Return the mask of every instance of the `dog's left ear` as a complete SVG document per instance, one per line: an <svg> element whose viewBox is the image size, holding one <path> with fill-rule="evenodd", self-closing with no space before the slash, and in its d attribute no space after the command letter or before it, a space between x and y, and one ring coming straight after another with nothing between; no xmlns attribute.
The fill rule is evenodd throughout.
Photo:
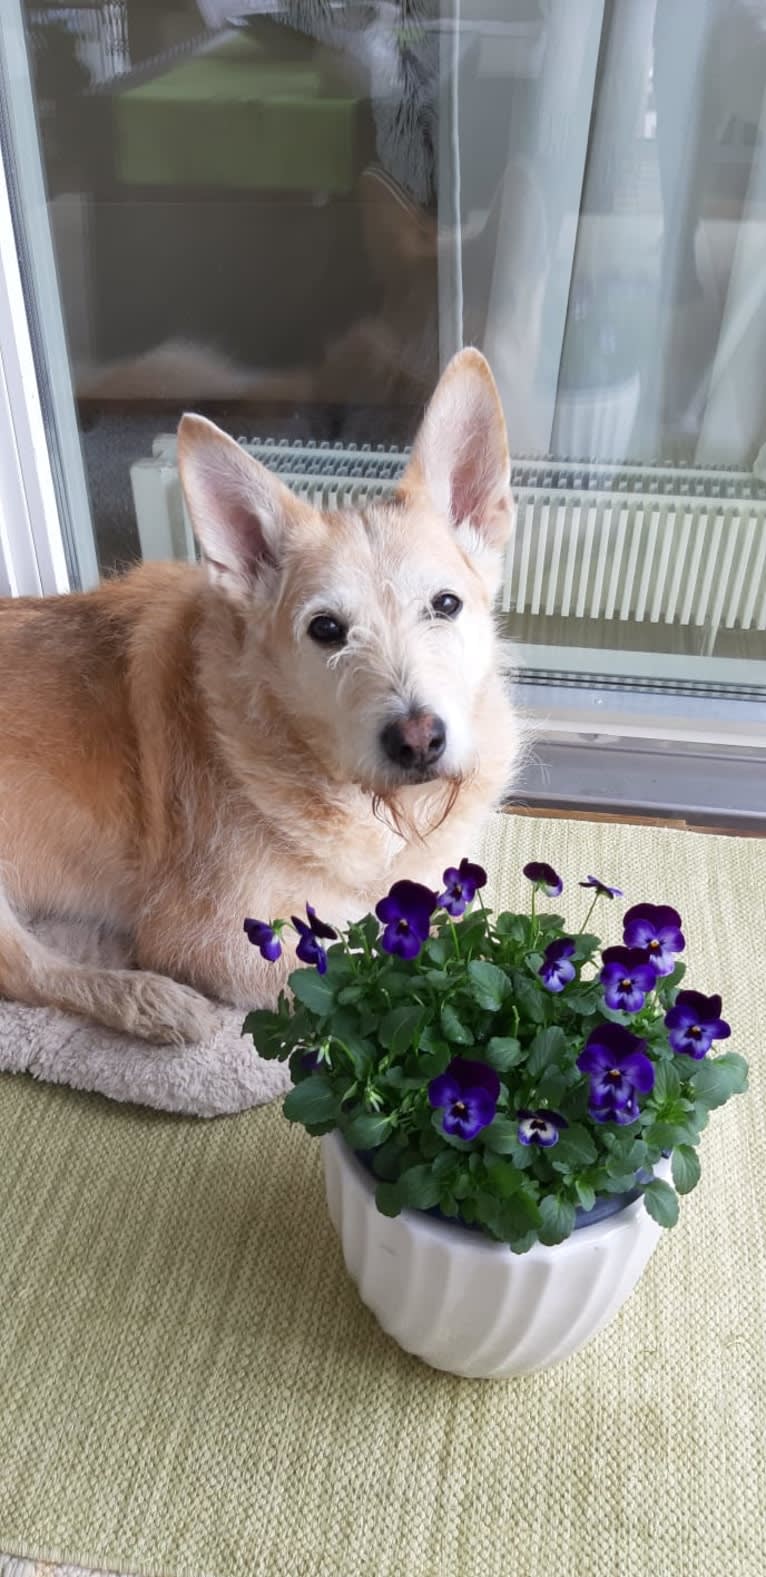
<svg viewBox="0 0 766 1577"><path fill-rule="evenodd" d="M426 496L431 505L452 524L464 549L477 561L490 583L498 579L501 552L507 544L513 520L513 502L510 487L510 463L505 421L499 395L487 361L478 350L470 348L458 353L449 363L428 406L401 486L406 494Z"/></svg>

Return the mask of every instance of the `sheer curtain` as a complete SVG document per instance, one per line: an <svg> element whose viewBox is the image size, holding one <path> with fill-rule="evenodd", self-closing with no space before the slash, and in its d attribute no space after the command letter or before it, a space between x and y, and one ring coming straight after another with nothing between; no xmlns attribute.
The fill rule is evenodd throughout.
<svg viewBox="0 0 766 1577"><path fill-rule="evenodd" d="M461 208L469 236L463 247L466 337L482 343L498 373L516 453L568 455L568 445L587 444L593 458L749 468L766 440L766 12L766 0L611 0L539 0L535 5L521 1L505 9L506 23L537 29L538 51L506 51L509 109L497 158L502 188L485 225L485 248L494 250L490 268L473 266L471 228L477 186L475 143L489 147L481 111L488 65L470 55L461 75ZM477 17L464 0L462 26L469 30ZM579 426L570 421L574 401L580 412Z"/></svg>

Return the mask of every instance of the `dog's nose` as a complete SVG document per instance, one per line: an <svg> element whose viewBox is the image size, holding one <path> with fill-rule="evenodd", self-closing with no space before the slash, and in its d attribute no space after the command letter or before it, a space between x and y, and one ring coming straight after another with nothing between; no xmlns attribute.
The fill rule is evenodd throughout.
<svg viewBox="0 0 766 1577"><path fill-rule="evenodd" d="M381 739L386 755L397 765L407 770L425 771L436 763L444 752L446 745L446 727L441 718L429 712L417 711L408 716L388 723L382 731Z"/></svg>

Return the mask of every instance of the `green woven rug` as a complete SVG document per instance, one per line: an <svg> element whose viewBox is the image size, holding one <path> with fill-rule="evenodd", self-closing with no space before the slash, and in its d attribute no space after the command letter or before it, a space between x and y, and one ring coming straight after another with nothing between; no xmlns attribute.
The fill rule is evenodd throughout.
<svg viewBox="0 0 766 1577"><path fill-rule="evenodd" d="M717 1114L703 1144L703 1178L618 1321L584 1352L552 1372L502 1384L451 1380L407 1357L379 1332L348 1282L324 1208L317 1146L270 1109L207 1123L161 1116L6 1076L0 1083L0 1551L162 1577L671 1577L762 1577L766 1567L765 1179L762 943L766 918L766 843L631 827L496 818L488 848L497 893L508 902L526 898L518 871L527 858L549 858L566 879L564 909L578 925L584 900L575 880L590 871L624 888L629 900L672 900L685 916L693 983L706 992L721 988L734 1031L730 1045L752 1059L752 1093ZM620 906L609 912L617 941Z"/></svg>

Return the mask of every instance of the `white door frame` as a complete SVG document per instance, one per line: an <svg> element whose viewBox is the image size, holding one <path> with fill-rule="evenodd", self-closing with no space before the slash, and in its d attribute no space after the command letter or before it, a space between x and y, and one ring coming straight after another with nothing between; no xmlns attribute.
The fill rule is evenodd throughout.
<svg viewBox="0 0 766 1577"><path fill-rule="evenodd" d="M0 149L0 585L5 595L37 595L68 591L71 585L47 444L19 264L3 158Z"/></svg>
<svg viewBox="0 0 766 1577"><path fill-rule="evenodd" d="M3 20L0 26L0 593L44 595L96 584L99 577L48 212L21 0L3 0Z"/></svg>

